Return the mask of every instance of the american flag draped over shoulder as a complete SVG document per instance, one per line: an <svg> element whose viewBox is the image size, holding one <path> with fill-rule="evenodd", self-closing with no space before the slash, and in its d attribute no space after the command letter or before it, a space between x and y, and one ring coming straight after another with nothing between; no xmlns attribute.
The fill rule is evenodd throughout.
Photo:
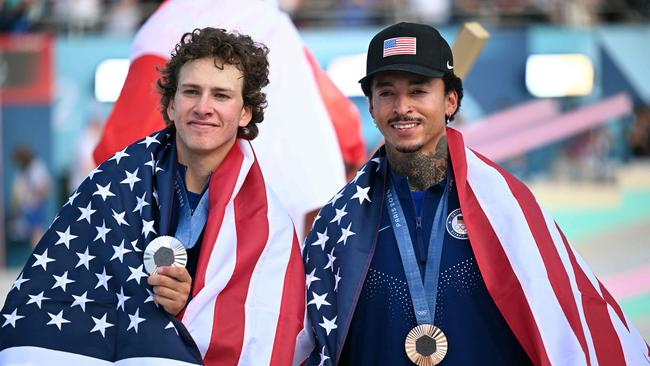
<svg viewBox="0 0 650 366"><path fill-rule="evenodd" d="M448 127L447 132L449 148L461 207L472 247L483 278L490 294L519 341L535 365L650 365L650 349L615 301L571 246L549 214L540 206L524 184L481 155L465 147L460 132ZM307 276L307 314L304 329L299 338L294 365L307 359L307 365L335 365L342 349L357 299L372 257L386 189L386 158L379 152L358 172L356 178L340 191L321 211L306 241L303 254Z"/></svg>
<svg viewBox="0 0 650 366"><path fill-rule="evenodd" d="M142 251L151 240L160 235L173 235L170 224L176 160L173 131L164 130L129 146L96 168L69 199L36 248L10 291L1 314L4 321L0 327L0 364L66 364L76 362L83 365L132 364L180 365L185 364L215 364L217 358L224 365L234 365L254 353L260 357L253 364L288 364L281 354L286 348L290 354L295 344L289 336L298 332L304 309L304 282L297 244L290 220L265 186L248 141L239 141L212 177L209 188L210 208L193 288L193 300L188 304L182 319L185 326L156 306L143 268ZM275 276L261 289L260 278L272 270ZM240 238L253 241L254 251L237 244ZM252 214L242 209L242 200L258 211ZM236 324L225 318L224 311L237 320ZM237 216L243 210L247 217ZM247 238L241 231L251 232ZM219 332L229 332L228 338ZM258 345L262 336L266 342Z"/></svg>

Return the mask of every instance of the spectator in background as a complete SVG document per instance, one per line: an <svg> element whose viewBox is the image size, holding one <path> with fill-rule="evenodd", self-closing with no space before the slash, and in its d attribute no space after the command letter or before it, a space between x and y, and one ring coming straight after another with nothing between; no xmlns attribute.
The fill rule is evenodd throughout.
<svg viewBox="0 0 650 366"><path fill-rule="evenodd" d="M139 0L117 0L108 10L105 26L106 33L117 35L131 35L135 34L139 27L142 19L142 14Z"/></svg>
<svg viewBox="0 0 650 366"><path fill-rule="evenodd" d="M628 137L630 151L634 157L650 157L650 106L645 106L638 109L635 113L635 120L630 129Z"/></svg>
<svg viewBox="0 0 650 366"><path fill-rule="evenodd" d="M54 2L54 14L60 26L61 30L74 34L82 34L86 32L96 30L99 24L102 15L104 11L102 2L99 0L58 0Z"/></svg>
<svg viewBox="0 0 650 366"><path fill-rule="evenodd" d="M12 184L11 199L11 206L13 215L15 220L12 225L12 229L17 237L21 237L28 240L33 247L39 241L44 231L46 217L46 204L52 188L51 179L45 165L41 159L35 156L31 149L27 146L21 145L14 150L13 159L18 169Z"/></svg>
<svg viewBox="0 0 650 366"><path fill-rule="evenodd" d="M0 33L17 32L24 32L30 30L31 24L28 15L30 7L35 0L26 0L10 2L4 0L0 0Z"/></svg>

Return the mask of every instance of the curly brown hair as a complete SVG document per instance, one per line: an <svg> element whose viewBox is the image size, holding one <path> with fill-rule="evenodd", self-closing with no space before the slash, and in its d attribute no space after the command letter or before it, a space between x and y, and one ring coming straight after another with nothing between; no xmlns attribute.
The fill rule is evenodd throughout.
<svg viewBox="0 0 650 366"><path fill-rule="evenodd" d="M248 125L238 129L238 137L251 140L257 136L259 131L257 125L264 120L264 109L267 105L266 94L260 90L268 84L269 65L267 57L269 50L265 45L253 41L251 37L234 33L229 33L223 29L207 27L202 29L195 29L184 34L172 53L171 58L167 63L164 68L160 69L161 75L157 82L157 87L161 95L161 112L167 126L173 125L166 112L169 105L173 100L178 87L178 81L180 70L187 62L205 58L212 58L237 67L243 76L243 104L252 108L252 118Z"/></svg>

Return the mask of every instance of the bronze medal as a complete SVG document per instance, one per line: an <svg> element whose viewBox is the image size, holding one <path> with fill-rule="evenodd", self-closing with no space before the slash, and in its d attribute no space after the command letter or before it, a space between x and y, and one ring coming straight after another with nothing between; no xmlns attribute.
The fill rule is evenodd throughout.
<svg viewBox="0 0 650 366"><path fill-rule="evenodd" d="M405 351L410 360L415 364L421 366L433 366L439 364L446 355L448 347L448 342L446 337L442 330L431 324L420 324L412 329L407 336L405 342Z"/></svg>

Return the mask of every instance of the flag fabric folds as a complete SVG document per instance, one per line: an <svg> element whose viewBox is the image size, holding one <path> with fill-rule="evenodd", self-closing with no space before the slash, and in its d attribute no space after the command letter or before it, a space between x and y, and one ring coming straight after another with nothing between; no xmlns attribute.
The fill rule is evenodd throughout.
<svg viewBox="0 0 650 366"><path fill-rule="evenodd" d="M143 251L149 242L161 235L173 235L172 210L177 166L173 130L167 129L149 136L118 152L94 170L71 196L37 246L10 291L1 313L0 336L0 364L66 364L75 362L85 365L133 364L184 365L288 364L304 317L304 280L297 239L290 219L273 193L265 183L249 141L238 140L218 169L211 176L208 191L210 207L192 290L192 299L178 320L169 315L153 301L153 294L143 267Z"/></svg>
<svg viewBox="0 0 650 366"><path fill-rule="evenodd" d="M535 365L650 365L650 353L646 343L615 301L568 242L554 220L539 204L525 185L483 156L465 147L460 132L448 127L447 132L449 149L460 203L472 248L487 289L512 330ZM337 193L320 212L312 231L305 241L304 256L308 299L306 325L300 336L294 365L306 360L309 365L334 365L340 355L358 296L372 257L386 189L386 160L382 149L358 172L354 180Z"/></svg>
<svg viewBox="0 0 650 366"><path fill-rule="evenodd" d="M311 68L301 39L290 18L273 2L254 0L242 2L223 0L166 1L148 20L137 33L132 47L130 68L121 93L106 123L101 140L94 153L95 161L99 163L133 141L164 127L164 123L159 111L159 97L154 85L159 75L155 68L164 66L183 33L208 26L221 28L247 35L269 47L270 83L266 90L268 102L264 122L259 125L260 134L253 142L265 179L278 195L294 221L298 232L302 234L304 214L318 208L346 181L342 153L351 165L360 165L365 159L365 146L362 139L358 112L350 101L335 92L335 88L331 83L318 86L315 71L321 84L327 79L325 74ZM330 104L330 116L323 100L336 100ZM313 169L313 163L319 164L320 169ZM319 86L325 95L319 95ZM336 135L341 139L341 149ZM318 145L312 142L318 138Z"/></svg>

